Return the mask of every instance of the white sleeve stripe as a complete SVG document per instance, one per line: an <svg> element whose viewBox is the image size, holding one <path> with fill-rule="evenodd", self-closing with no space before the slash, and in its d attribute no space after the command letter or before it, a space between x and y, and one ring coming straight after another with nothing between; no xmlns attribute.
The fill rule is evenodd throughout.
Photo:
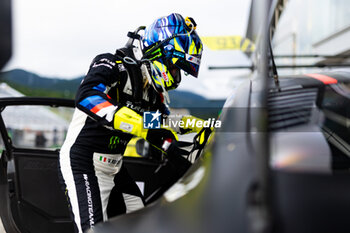
<svg viewBox="0 0 350 233"><path fill-rule="evenodd" d="M104 108L103 108L97 112L96 111L96 115L101 116L99 117L104 117L105 115L105 119L109 122L111 122L113 119L114 114L116 109L117 109L117 106L112 105Z"/></svg>

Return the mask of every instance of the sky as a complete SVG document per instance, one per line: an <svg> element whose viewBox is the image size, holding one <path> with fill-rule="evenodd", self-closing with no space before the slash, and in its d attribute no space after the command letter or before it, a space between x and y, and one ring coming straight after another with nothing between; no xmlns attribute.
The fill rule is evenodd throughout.
<svg viewBox="0 0 350 233"><path fill-rule="evenodd" d="M128 39L126 35L128 31L134 31L138 26L151 24L157 18L174 12L194 18L197 24L197 33L202 36L245 35L250 4L250 0L177 0L173 1L159 0L70 0L49 1L45 0L13 0L13 35L14 41L12 58L5 68L7 70L18 68L24 69L46 77L56 77L68 79L77 77L85 74L92 60L96 55L107 52L114 53L117 48L123 47ZM211 51L205 47L198 79L184 77L179 89L192 90L209 98L225 98L232 88L234 76L244 74L248 71L211 71L207 69L208 65L243 65L250 62L240 51Z"/></svg>

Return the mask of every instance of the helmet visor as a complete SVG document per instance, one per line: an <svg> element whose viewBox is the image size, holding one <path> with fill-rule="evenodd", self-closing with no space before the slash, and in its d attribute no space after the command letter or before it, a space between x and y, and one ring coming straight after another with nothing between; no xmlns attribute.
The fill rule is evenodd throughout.
<svg viewBox="0 0 350 233"><path fill-rule="evenodd" d="M192 55L188 54L183 54L185 55L184 58L180 59L177 60L175 64L178 67L187 73L197 78L198 76L199 69L201 60L201 54Z"/></svg>

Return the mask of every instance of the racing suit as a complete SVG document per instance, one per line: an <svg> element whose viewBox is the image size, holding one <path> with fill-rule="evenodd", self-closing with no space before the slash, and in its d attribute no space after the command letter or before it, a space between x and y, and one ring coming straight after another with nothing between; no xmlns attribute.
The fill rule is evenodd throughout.
<svg viewBox="0 0 350 233"><path fill-rule="evenodd" d="M60 178L66 192L72 216L77 232L82 232L94 226L97 222L104 221L109 217L119 214L136 210L144 206L141 193L136 184L128 174L126 168L122 166L122 156L128 142L135 136L122 130L116 130L113 124L118 116L116 114L119 110L127 108L141 115L145 111L154 111L159 110L163 113L167 112L161 96L151 86L144 86L142 74L138 66L125 62L122 58L127 55L131 57L133 52L132 48L124 48L117 51L116 55L110 54L102 54L97 56L91 64L88 72L77 91L75 111L67 133L66 139L61 149L59 162Z"/></svg>

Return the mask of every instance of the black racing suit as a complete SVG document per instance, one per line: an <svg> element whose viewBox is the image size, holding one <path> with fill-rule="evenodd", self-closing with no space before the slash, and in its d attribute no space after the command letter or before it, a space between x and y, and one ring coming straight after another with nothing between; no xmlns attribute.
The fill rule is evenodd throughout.
<svg viewBox="0 0 350 233"><path fill-rule="evenodd" d="M76 97L76 108L64 143L61 150L59 163L60 177L66 191L70 204L70 210L78 233L92 227L98 222L105 220L113 215L132 211L143 207L143 200L139 189L126 170L122 165L122 155L128 142L133 136L113 128L114 113L123 106L130 108L142 115L143 111L154 111L159 110L164 113L166 108L162 101L162 96L151 87L143 87L142 75L139 66L130 64L123 61L123 57L127 55L133 57L132 49L123 49L117 51L116 55L108 54L101 54L94 59L86 76L78 89ZM108 205L113 199L114 206Z"/></svg>

